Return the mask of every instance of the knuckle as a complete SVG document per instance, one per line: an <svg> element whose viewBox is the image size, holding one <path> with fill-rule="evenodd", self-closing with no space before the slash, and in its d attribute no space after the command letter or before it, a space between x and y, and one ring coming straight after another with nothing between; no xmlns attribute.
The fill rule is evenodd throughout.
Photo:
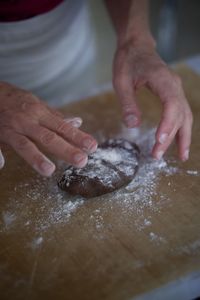
<svg viewBox="0 0 200 300"><path fill-rule="evenodd" d="M19 150L24 150L28 148L29 144L29 142L27 138L23 136L21 136L17 139L16 140L16 148Z"/></svg>
<svg viewBox="0 0 200 300"><path fill-rule="evenodd" d="M70 127L68 123L67 125L64 121L60 123L57 125L56 131L60 133L65 133L69 131L70 131Z"/></svg>
<svg viewBox="0 0 200 300"><path fill-rule="evenodd" d="M23 100L21 104L21 107L22 111L35 111L33 112L40 110L42 106L41 103L38 98L29 92L25 92L23 95Z"/></svg>
<svg viewBox="0 0 200 300"><path fill-rule="evenodd" d="M185 137L185 133L183 129L183 126L182 126L179 131L178 134L179 138L183 139L181 138Z"/></svg>
<svg viewBox="0 0 200 300"><path fill-rule="evenodd" d="M55 142L56 137L57 137L56 133L50 131L48 132L47 133L46 131L42 133L40 138L40 142L41 140L42 144L47 145L51 144L54 140Z"/></svg>
<svg viewBox="0 0 200 300"><path fill-rule="evenodd" d="M180 77L181 76L179 76L175 73L173 73L173 79L174 83L178 86L182 86L182 81Z"/></svg>
<svg viewBox="0 0 200 300"><path fill-rule="evenodd" d="M25 122L23 114L21 114L17 113L16 115L12 115L12 117L7 121L11 124L9 125L16 130L16 129L21 131L22 129L23 131L24 124Z"/></svg>
<svg viewBox="0 0 200 300"><path fill-rule="evenodd" d="M156 67L155 66L152 70L151 68L149 72L147 75L148 75L155 79L165 79L168 74L169 73L167 68L165 66L161 65L160 65Z"/></svg>
<svg viewBox="0 0 200 300"><path fill-rule="evenodd" d="M24 114L18 112L14 113L8 111L1 114L0 126L3 127L8 127L8 128L17 130L21 132L24 128L24 125L26 122Z"/></svg>
<svg viewBox="0 0 200 300"><path fill-rule="evenodd" d="M71 137L75 135L76 131L76 129L68 123L67 123L63 121L63 122L60 123L57 127L57 132L58 132L63 135L66 136L67 136Z"/></svg>
<svg viewBox="0 0 200 300"><path fill-rule="evenodd" d="M172 101L173 109L176 113L177 111L177 116L175 116L173 117L177 119L175 120L178 120L182 117L183 113L182 114L183 110L182 104L177 98L173 99L172 97L173 103Z"/></svg>
<svg viewBox="0 0 200 300"><path fill-rule="evenodd" d="M189 124L193 124L193 115L190 109L186 114L186 116L187 120L191 123Z"/></svg>

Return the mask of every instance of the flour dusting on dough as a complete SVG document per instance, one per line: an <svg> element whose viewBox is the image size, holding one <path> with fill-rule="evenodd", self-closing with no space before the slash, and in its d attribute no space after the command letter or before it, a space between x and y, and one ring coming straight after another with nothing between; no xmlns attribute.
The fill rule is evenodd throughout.
<svg viewBox="0 0 200 300"><path fill-rule="evenodd" d="M87 197L92 197L96 196L100 194L105 194L112 191L116 189L116 187L122 186L126 183L130 182L134 176L138 168L138 164L139 152L138 147L133 143L128 142L123 139L110 139L104 144L100 145L96 152L90 155L86 167L79 169L72 166L67 167L61 178L58 182L59 187L64 190L72 194L79 194L84 195ZM96 183L96 190L97 194L95 194L95 190L93 190L93 187Z"/></svg>

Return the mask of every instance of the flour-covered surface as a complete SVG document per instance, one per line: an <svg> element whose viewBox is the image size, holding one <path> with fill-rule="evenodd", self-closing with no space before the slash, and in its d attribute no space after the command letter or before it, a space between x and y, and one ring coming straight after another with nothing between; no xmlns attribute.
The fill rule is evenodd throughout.
<svg viewBox="0 0 200 300"><path fill-rule="evenodd" d="M164 177L167 185L165 188L169 190L173 194L177 194L177 189L173 182L174 176L187 176L191 177L200 175L200 170L186 170L179 166L175 160L166 159L156 160L151 158L151 150L154 143L155 129L125 129L122 125L122 129L117 138L122 138L135 143L141 148L141 154L138 173L131 183L115 192L90 200L98 203L98 208L91 212L89 218L94 227L94 233L97 239L100 231L102 231L105 226L112 227L112 223L103 220L105 212L111 211L117 207L120 214L120 220L125 219L132 214L137 231L149 230L149 240L156 242L162 242L166 238L163 236L158 236L156 233L150 232L152 224L152 214L158 214L166 207L172 205L172 203L168 193L158 189L161 179ZM71 222L79 214L82 207L86 207L90 204L85 198L78 196L71 196L60 190L57 186L55 177L47 179L36 176L35 178L27 180L13 187L12 196L9 197L1 214L0 233L18 230L31 227L33 231L36 235L41 235L49 230ZM107 153L108 149L94 153L94 160L97 164L98 172L102 172L102 168L98 168L98 164L100 157L111 162L120 163L124 157L123 149L117 152L114 148L112 155ZM103 169L102 181L106 179L106 170ZM130 150L130 145L127 141L127 146ZM88 176L94 176L94 171ZM129 156L127 162L129 162Z"/></svg>
<svg viewBox="0 0 200 300"><path fill-rule="evenodd" d="M160 201L155 201L154 197L158 194L157 187L160 179L160 175L168 176L168 185L171 185L170 179L171 175L176 174L192 176L199 176L198 170L188 170L184 171L163 159L158 161L151 158L151 151L154 141L155 129L143 131L139 129L129 130L123 128L119 136L135 142L140 146L141 154L138 173L134 179L130 184L114 193L103 196L102 203L99 203L99 208L89 217L97 221L97 228L104 227L103 217L100 225L101 213L107 208L112 210L112 205L120 207L121 214L125 216L133 211L138 213L138 217L134 220L138 230L142 230L146 226L150 226L146 220L144 215L146 207L155 212L159 212L162 206L166 204L169 205L170 200L167 194L160 192ZM4 209L1 213L1 223L0 232L19 230L19 226L26 227L33 226L35 231L38 233L44 232L50 228L61 224L70 222L71 217L76 215L77 211L88 201L82 197L74 197L61 191L57 186L55 177L47 179L37 176L34 179L26 180L14 186L12 196L9 197ZM113 150L114 154L109 157L107 148L94 154L94 158L90 163L99 161L101 155L105 160L114 161L119 164L123 158L123 149L119 151ZM97 172L103 172L102 180L106 181L106 170L102 169L97 166ZM37 211L37 219L31 209L32 205ZM96 172L91 170L89 176L96 176ZM68 172L72 172L70 168ZM81 173L81 168L78 172Z"/></svg>
<svg viewBox="0 0 200 300"><path fill-rule="evenodd" d="M192 182L193 177L197 179L200 175L200 170L186 168L176 160L169 157L158 161L151 158L151 152L154 142L155 128L127 129L123 125L115 138L126 140L126 148L130 150L132 141L140 147L139 169L134 179L126 186L112 193L88 200L79 196L71 196L58 188L56 180L59 174L49 179L45 179L38 176L24 178L15 185L10 186L11 190L7 193L7 200L3 205L0 222L0 235L3 239L8 241L4 254L8 253L12 243L16 238L15 247L16 254L25 260L30 269L27 274L26 268L17 273L11 272L12 264L4 258L0 259L0 271L5 280L5 284L11 285L13 290L25 291L25 295L29 290L34 291L34 286L39 286L48 292L49 284L54 285L59 276L60 269L64 260L66 264L65 270L67 278L75 282L83 279L80 275L84 272L85 264L91 264L90 271L98 269L98 277L90 276L90 282L102 280L107 277L106 273L110 273L109 266L113 264L126 266L121 275L113 275L113 279L117 284L126 269L130 271L129 278L134 277L136 288L140 281L139 271L144 275L147 270L166 263L170 257L173 261L177 256L180 260L200 254L200 236L192 236L191 231L193 226L196 226L196 221L188 226L178 224L176 219L166 218L173 206L173 202L182 187L176 185L176 179L187 178ZM119 165L123 159L123 151L111 151L104 150L94 155L97 166L100 158ZM191 234L190 242L181 238L182 230ZM79 265L72 267L71 257L79 257ZM58 297L56 284L54 289L50 288L52 295ZM60 174L65 167L64 163L59 163ZM76 300L76 289L72 289L72 295ZM177 231L174 246L173 239L174 230ZM100 143L107 139L101 134ZM16 166L17 174L22 166ZM106 178L106 169L104 173L102 178ZM72 286L66 285L66 288L70 290ZM130 294L134 292L129 286ZM135 270L137 274L137 280L134 275ZM86 295L80 299L88 299ZM173 227L173 222L176 223L176 228ZM115 294L112 299L117 299ZM104 266L102 270L97 268ZM89 283L84 282L85 287ZM107 251L107 247L112 249Z"/></svg>
<svg viewBox="0 0 200 300"><path fill-rule="evenodd" d="M65 112L83 117L83 129L95 135L101 143L108 138L122 137L138 144L141 150L141 159L137 175L130 184L113 193L87 200L81 197L73 197L59 190L56 181L62 173L62 166L59 167L60 172L50 179L44 179L38 176L11 152L3 150L6 160L5 169L0 174L0 299L21 299L38 300L43 299L94 300L129 300L142 293L152 290L186 275L200 269L200 166L199 153L200 127L198 122L194 122L190 161L183 163L178 161L174 147L170 149L164 159L156 161L150 157L155 131L154 126L158 123L160 110L155 99L145 91L138 96L143 113L144 126L140 129L130 130L121 127L119 111L116 106L115 98L112 93L93 98L67 107ZM191 102L196 121L200 119L199 92L200 80L193 75L191 81L186 71L183 76L186 95ZM112 159L116 161L120 158L113 154Z"/></svg>

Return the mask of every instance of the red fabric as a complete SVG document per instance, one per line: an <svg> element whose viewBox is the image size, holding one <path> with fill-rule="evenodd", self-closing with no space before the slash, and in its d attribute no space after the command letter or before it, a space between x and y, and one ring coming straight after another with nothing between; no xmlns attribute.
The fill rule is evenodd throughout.
<svg viewBox="0 0 200 300"><path fill-rule="evenodd" d="M63 1L64 0L0 0L0 22L6 22L17 21L27 19L46 12L50 11Z"/></svg>

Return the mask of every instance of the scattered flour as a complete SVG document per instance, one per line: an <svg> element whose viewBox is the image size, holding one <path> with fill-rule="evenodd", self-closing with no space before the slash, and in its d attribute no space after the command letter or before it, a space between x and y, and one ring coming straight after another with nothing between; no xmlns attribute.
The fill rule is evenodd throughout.
<svg viewBox="0 0 200 300"><path fill-rule="evenodd" d="M200 174L200 172L199 172L196 170L187 170L186 172L187 174L196 176Z"/></svg>
<svg viewBox="0 0 200 300"><path fill-rule="evenodd" d="M149 236L151 241L154 242L158 243L158 244L162 243L166 243L166 240L162 237L152 232L150 232Z"/></svg>
<svg viewBox="0 0 200 300"><path fill-rule="evenodd" d="M31 247L34 251L35 250L40 247L43 242L43 237L38 237L34 239L33 240L31 244Z"/></svg>
<svg viewBox="0 0 200 300"><path fill-rule="evenodd" d="M138 151L136 147L128 142L120 139L116 140L110 139L108 143L107 148L99 147L96 152L90 155L86 168L80 169L74 168L70 166L64 173L59 185L63 189L69 186L72 181L73 183L77 176L81 176L88 179L97 178L104 185L108 186L113 187L113 182L117 182L121 177L120 173L123 173L124 175L133 177L136 169L138 165ZM116 148L112 148L114 144Z"/></svg>
<svg viewBox="0 0 200 300"><path fill-rule="evenodd" d="M120 135L116 138L124 138L139 145L141 152L141 158L139 164L139 170L134 180L127 186L109 195L105 195L99 198L90 216L87 221L94 225L97 234L104 231L105 226L113 226L105 219L106 213L116 208L120 215L116 221L119 225L126 221L128 215L134 216L134 223L138 231L144 230L149 233L149 240L154 243L166 243L165 239L158 233L152 232L152 225L151 214L158 214L164 205L170 201L168 195L158 190L159 182L161 177L169 177L168 186L172 188L170 180L170 176L174 174L181 174L181 172L189 176L195 176L200 175L200 171L192 170L182 171L177 167L162 159L158 161L151 158L150 153L154 143L155 129L146 130L140 129L128 129L122 128ZM72 218L79 213L79 209L87 204L87 200L81 197L70 196L60 190L57 186L55 178L45 179L38 177L39 178L24 182L14 188L15 192L21 195L21 199L16 200L14 196L10 197L5 210L2 215L2 222L1 231L12 230L20 224L26 229L33 228L37 237L31 244L34 250L43 243L43 233L49 229L71 222ZM111 157L106 151L100 154L102 158L114 162L120 162L123 158L122 153L117 153L113 151ZM199 241L192 248L187 251L192 250L199 246ZM125 147L130 147L128 141Z"/></svg>
<svg viewBox="0 0 200 300"><path fill-rule="evenodd" d="M113 163L118 163L122 161L123 159L123 158L120 152L115 149L109 150L111 149L102 149L100 152L99 149L97 149L97 151L93 154L94 158L98 159L97 160L101 159L99 160L103 160Z"/></svg>
<svg viewBox="0 0 200 300"><path fill-rule="evenodd" d="M73 201L69 201L63 205L63 212L66 216L67 217L69 218L74 211L77 211L75 210L79 207L78 206L83 203L83 201L79 201L71 202Z"/></svg>
<svg viewBox="0 0 200 300"><path fill-rule="evenodd" d="M139 218L136 219L135 223L139 230L145 227L145 217L143 213L146 207L154 211L159 211L161 205L163 201L168 201L168 196L161 193L159 193L159 204L156 199L158 196L158 192L157 187L161 176L169 176L178 173L179 169L176 167L170 166L164 159L158 160L151 158L151 150L154 144L155 129L146 130L142 131L142 129L127 129L123 127L120 135L118 136L134 142L139 145L141 152L141 158L139 164L139 169L137 174L134 180L128 185L122 191L120 190L115 193L115 201L118 201L124 211L136 211Z"/></svg>
<svg viewBox="0 0 200 300"><path fill-rule="evenodd" d="M84 202L84 198L78 197L74 198L66 196L66 194L61 192L56 183L56 178L53 177L49 179L42 178L38 176L38 177L14 187L14 191L7 202L6 209L2 214L2 218L0 218L0 232L7 230L19 230L21 226L28 229L33 228L36 233L43 232L56 225L68 222L70 218L79 208ZM16 192L18 196L17 199L13 196Z"/></svg>
<svg viewBox="0 0 200 300"><path fill-rule="evenodd" d="M6 211L2 213L2 217L5 227L8 228L13 225L14 220L15 222L16 217L14 213L10 213L9 211Z"/></svg>
<svg viewBox="0 0 200 300"><path fill-rule="evenodd" d="M146 226L150 226L152 224L151 221L150 221L146 219L144 221L144 225Z"/></svg>
<svg viewBox="0 0 200 300"><path fill-rule="evenodd" d="M200 253L200 239L196 240L195 241L190 243L190 244L183 246L177 247L174 249L173 247L171 250L172 253L181 254L181 255L184 254L189 255L193 254Z"/></svg>

